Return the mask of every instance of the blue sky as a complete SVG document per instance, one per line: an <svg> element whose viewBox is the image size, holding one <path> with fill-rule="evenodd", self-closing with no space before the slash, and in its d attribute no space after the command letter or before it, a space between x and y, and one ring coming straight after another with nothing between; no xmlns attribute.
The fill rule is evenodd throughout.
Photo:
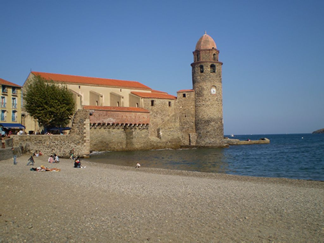
<svg viewBox="0 0 324 243"><path fill-rule="evenodd" d="M220 53L219 59L223 62L223 105L225 134L308 133L324 127L324 91L324 1L275 0L271 1L255 0L170 1L128 0L123 1L47 0L14 0L10 1L0 0L0 78L22 85L31 70L35 71L126 80L138 81L152 88L175 95L178 90L192 88L191 69L193 58L192 53L198 40L206 31L215 41Z"/></svg>

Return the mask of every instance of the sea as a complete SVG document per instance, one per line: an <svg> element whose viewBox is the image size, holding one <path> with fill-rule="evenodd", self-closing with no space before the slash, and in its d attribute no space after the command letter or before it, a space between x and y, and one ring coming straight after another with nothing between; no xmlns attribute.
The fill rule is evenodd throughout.
<svg viewBox="0 0 324 243"><path fill-rule="evenodd" d="M133 167L138 163L143 167L204 172L213 173L221 173L234 175L262 177L286 178L307 180L324 181L324 134L269 134L265 135L234 135L233 139L248 140L246 139L257 140L261 138L266 138L270 139L270 144L246 145L234 145L227 148L206 148L167 150L136 151L122 152L96 152L91 154L89 161Z"/></svg>

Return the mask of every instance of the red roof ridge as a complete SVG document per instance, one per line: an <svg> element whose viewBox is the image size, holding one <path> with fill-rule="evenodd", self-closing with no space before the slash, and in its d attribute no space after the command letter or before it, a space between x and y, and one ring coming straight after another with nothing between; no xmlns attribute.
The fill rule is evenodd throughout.
<svg viewBox="0 0 324 243"><path fill-rule="evenodd" d="M167 92L156 90L152 90L152 93L160 93L169 94Z"/></svg>
<svg viewBox="0 0 324 243"><path fill-rule="evenodd" d="M0 83L1 85L12 86L17 87L21 87L21 86L8 81L1 78L0 79Z"/></svg>
<svg viewBox="0 0 324 243"><path fill-rule="evenodd" d="M148 98L165 99L176 99L176 96L171 95L166 93L156 92L152 92L150 93L146 92L142 92L132 91L131 93L140 97L144 98Z"/></svg>
<svg viewBox="0 0 324 243"><path fill-rule="evenodd" d="M194 90L192 89L185 89L177 91L177 93L182 92L194 92Z"/></svg>
<svg viewBox="0 0 324 243"><path fill-rule="evenodd" d="M137 81L131 81L112 79L98 78L94 77L90 77L71 75L60 74L32 71L31 73L35 75L38 75L46 79L52 80L58 82L76 83L81 84L96 85L121 87L130 88L134 88L146 90L152 90L151 88Z"/></svg>
<svg viewBox="0 0 324 243"><path fill-rule="evenodd" d="M149 111L143 108L137 107L124 107L106 106L83 106L83 109L90 110L103 110L112 111L129 112L134 112L149 113Z"/></svg>

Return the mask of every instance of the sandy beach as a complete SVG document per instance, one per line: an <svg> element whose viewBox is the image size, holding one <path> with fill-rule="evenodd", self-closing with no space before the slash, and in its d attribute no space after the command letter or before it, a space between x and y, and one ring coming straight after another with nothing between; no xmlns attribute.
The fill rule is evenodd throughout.
<svg viewBox="0 0 324 243"><path fill-rule="evenodd" d="M72 160L62 158L59 164L49 164L45 156L36 158L34 167L42 165L52 168L60 168L61 172L40 172L30 171L31 166L26 166L28 155L17 158L18 164L13 166L13 159L1 161L0 180L1 195L0 200L0 242L324 242L324 182L268 178L260 178L204 173L143 168L125 167L81 161L85 169L74 169Z"/></svg>

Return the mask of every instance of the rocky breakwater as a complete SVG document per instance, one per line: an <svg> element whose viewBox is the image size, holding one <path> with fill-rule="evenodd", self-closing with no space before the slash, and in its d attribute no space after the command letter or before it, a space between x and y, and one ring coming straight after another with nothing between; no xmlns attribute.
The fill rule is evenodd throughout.
<svg viewBox="0 0 324 243"><path fill-rule="evenodd" d="M244 145L261 144L269 144L270 142L271 141L267 138L262 138L258 140L253 140L247 139L249 140L243 140L235 139L225 138L224 141L225 144L230 145Z"/></svg>

